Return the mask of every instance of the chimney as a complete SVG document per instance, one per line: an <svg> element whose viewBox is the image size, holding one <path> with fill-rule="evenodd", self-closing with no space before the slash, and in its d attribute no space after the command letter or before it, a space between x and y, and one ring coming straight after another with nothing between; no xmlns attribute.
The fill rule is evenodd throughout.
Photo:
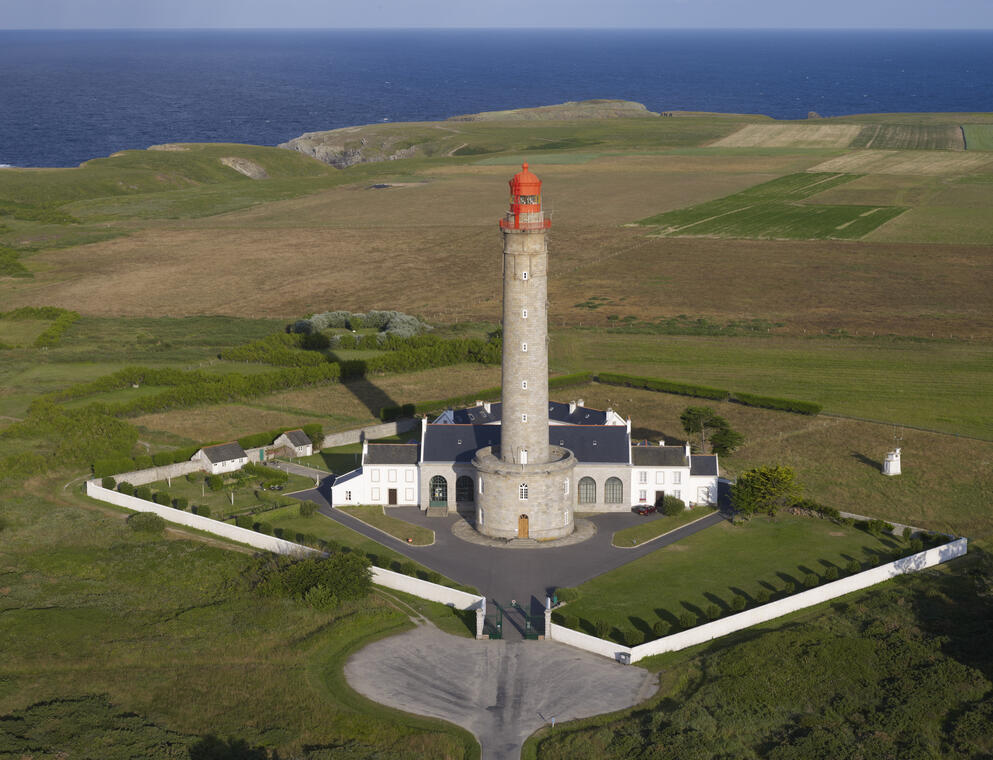
<svg viewBox="0 0 993 760"><path fill-rule="evenodd" d="M569 415L573 414L576 410L577 406L577 401L573 400L569 402Z"/></svg>
<svg viewBox="0 0 993 760"><path fill-rule="evenodd" d="M691 456L691 448L689 443L688 441L684 443L685 452L685 456L688 460Z"/></svg>
<svg viewBox="0 0 993 760"><path fill-rule="evenodd" d="M482 402L482 405L486 413L490 413L491 411L491 403L489 402Z"/></svg>
<svg viewBox="0 0 993 760"><path fill-rule="evenodd" d="M579 407L584 407L584 400L581 398L576 402Z"/></svg>

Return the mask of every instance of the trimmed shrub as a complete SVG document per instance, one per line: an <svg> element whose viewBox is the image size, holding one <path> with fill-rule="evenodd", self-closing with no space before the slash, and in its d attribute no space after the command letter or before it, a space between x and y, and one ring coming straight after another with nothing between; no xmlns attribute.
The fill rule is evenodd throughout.
<svg viewBox="0 0 993 760"><path fill-rule="evenodd" d="M645 640L645 635L643 631L635 629L636 630L628 630L623 633L624 642L627 646L632 647L642 644Z"/></svg>
<svg viewBox="0 0 993 760"><path fill-rule="evenodd" d="M271 525L266 522L261 521L254 524L253 527L254 530L264 535L273 535L273 529Z"/></svg>
<svg viewBox="0 0 993 760"><path fill-rule="evenodd" d="M116 485L115 479L111 476L104 476L101 481L101 486L106 489L113 490Z"/></svg>
<svg viewBox="0 0 993 760"><path fill-rule="evenodd" d="M885 533L890 533L893 529L893 525L880 519L872 519L861 522L860 527L871 535L877 538L881 537Z"/></svg>
<svg viewBox="0 0 993 760"><path fill-rule="evenodd" d="M919 538L915 538L910 541L909 546L911 553L916 553L920 552L924 550L924 545L923 541Z"/></svg>
<svg viewBox="0 0 993 760"><path fill-rule="evenodd" d="M904 541L910 541L912 537L912 529L908 526L903 529L902 533L902 537Z"/></svg>
<svg viewBox="0 0 993 760"><path fill-rule="evenodd" d="M152 501L152 492L149 486L145 485L136 487L134 494L137 498L148 501Z"/></svg>
<svg viewBox="0 0 993 760"><path fill-rule="evenodd" d="M138 470L143 469L147 469L153 467L154 463L150 455L141 455L133 459L133 467Z"/></svg>
<svg viewBox="0 0 993 760"><path fill-rule="evenodd" d="M399 572L412 577L417 577L418 567L414 562L410 561L401 562L398 571Z"/></svg>
<svg viewBox="0 0 993 760"><path fill-rule="evenodd" d="M594 379L601 384L616 385L701 398L717 400L727 400L730 395L730 391L703 386L673 382L655 378L649 378L613 373L599 373Z"/></svg>
<svg viewBox="0 0 993 760"><path fill-rule="evenodd" d="M153 497L153 501L158 504L165 506L171 506L172 500L170 495L166 492L156 492Z"/></svg>
<svg viewBox="0 0 993 760"><path fill-rule="evenodd" d="M212 474L206 477L206 484L209 490L214 492L218 492L222 490L224 485L223 479L220 475Z"/></svg>
<svg viewBox="0 0 993 760"><path fill-rule="evenodd" d="M172 506L177 509L183 510L187 509L189 503L187 497L180 496L173 498L172 502Z"/></svg>
<svg viewBox="0 0 993 760"><path fill-rule="evenodd" d="M130 483L126 481L123 481L117 484L117 491L123 494L131 496L135 494L135 487Z"/></svg>
<svg viewBox="0 0 993 760"><path fill-rule="evenodd" d="M784 596L789 596L795 593L796 589L795 584L791 582L786 582L784 585L783 592Z"/></svg>
<svg viewBox="0 0 993 760"><path fill-rule="evenodd" d="M308 500L300 503L299 508L299 515L302 517L309 517L314 515L318 511L319 505L312 501Z"/></svg>
<svg viewBox="0 0 993 760"><path fill-rule="evenodd" d="M161 533L164 529L166 524L164 519L158 515L153 513L140 512L130 515L127 520L127 523L131 529L139 532L156 533Z"/></svg>
<svg viewBox="0 0 993 760"><path fill-rule="evenodd" d="M746 598L739 594L736 594L732 597L730 605L733 611L739 612L744 610L746 606Z"/></svg>
<svg viewBox="0 0 993 760"><path fill-rule="evenodd" d="M596 636L601 639L606 638L610 631L610 626L605 620L597 618L593 622L593 628Z"/></svg>
<svg viewBox="0 0 993 760"><path fill-rule="evenodd" d="M211 511L209 506L204 505L194 505L191 509L194 513L201 517L210 518L211 516Z"/></svg>
<svg viewBox="0 0 993 760"><path fill-rule="evenodd" d="M846 569L849 574L856 574L862 571L862 567L860 561L853 559L847 563Z"/></svg>
<svg viewBox="0 0 993 760"><path fill-rule="evenodd" d="M692 612L686 611L681 613L678 619L680 625L682 629L689 629L697 625L697 617Z"/></svg>
<svg viewBox="0 0 993 760"><path fill-rule="evenodd" d="M837 567L832 565L826 568L824 577L826 581L833 581L837 580L839 576L839 572Z"/></svg>
<svg viewBox="0 0 993 760"><path fill-rule="evenodd" d="M819 584L819 579L817 575L813 573L809 573L804 576L803 585L807 588L813 588Z"/></svg>
<svg viewBox="0 0 993 760"><path fill-rule="evenodd" d="M593 372L578 372L565 375L549 378L548 383L549 389L563 388L572 386L590 384L594 378Z"/></svg>
<svg viewBox="0 0 993 760"><path fill-rule="evenodd" d="M653 625L653 633L660 638L667 636L671 629L671 625L668 621L660 620Z"/></svg>
<svg viewBox="0 0 993 760"><path fill-rule="evenodd" d="M680 499L668 494L664 495L661 510L666 516L676 516L681 514L685 511L686 507L685 503Z"/></svg>
<svg viewBox="0 0 993 760"><path fill-rule="evenodd" d="M748 406L785 411L807 415L818 415L822 409L821 405L811 402L764 396L740 392L735 392L730 396L731 401Z"/></svg>
<svg viewBox="0 0 993 760"><path fill-rule="evenodd" d="M876 554L872 554L868 560L868 564L872 567L877 567L880 565L881 561L880 555Z"/></svg>
<svg viewBox="0 0 993 760"><path fill-rule="evenodd" d="M237 527L249 529L253 529L253 521L251 517L247 515L240 515L235 518L235 524Z"/></svg>
<svg viewBox="0 0 993 760"><path fill-rule="evenodd" d="M758 604L765 604L769 602L770 598L770 593L766 588L761 588L755 593L754 598Z"/></svg>
<svg viewBox="0 0 993 760"><path fill-rule="evenodd" d="M706 616L711 620L715 620L721 616L721 609L715 604L710 604L706 607L705 612Z"/></svg>

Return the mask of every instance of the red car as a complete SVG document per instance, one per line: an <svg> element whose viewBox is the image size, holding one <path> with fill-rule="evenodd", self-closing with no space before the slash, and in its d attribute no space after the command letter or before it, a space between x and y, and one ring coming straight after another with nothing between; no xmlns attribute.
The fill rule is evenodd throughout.
<svg viewBox="0 0 993 760"><path fill-rule="evenodd" d="M636 514L644 516L649 515L657 512L657 507L653 505L651 506L640 506L636 508Z"/></svg>

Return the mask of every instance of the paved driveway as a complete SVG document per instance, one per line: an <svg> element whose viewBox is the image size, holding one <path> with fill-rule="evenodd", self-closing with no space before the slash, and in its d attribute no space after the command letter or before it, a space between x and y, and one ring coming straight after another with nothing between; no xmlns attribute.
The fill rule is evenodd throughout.
<svg viewBox="0 0 993 760"><path fill-rule="evenodd" d="M525 738L545 724L587 717L632 706L651 696L657 688L657 676L642 669L623 666L606 659L551 641L475 641L446 634L431 626L421 624L414 630L369 644L350 657L344 668L346 680L355 690L377 702L409 712L444 719L471 731L481 743L483 760L518 760Z"/></svg>
<svg viewBox="0 0 993 760"><path fill-rule="evenodd" d="M428 518L416 507L396 507L390 509L391 514L409 522L435 530L435 545L422 547L411 546L369 526L345 513L332 509L324 495L330 486L327 479L316 490L297 493L295 497L316 501L324 515L450 578L475 587L488 598L506 607L514 600L535 615L544 608L546 595L560 587L572 587L723 521L723 515L718 512L675 531L665 537L629 550L611 546L611 536L617 530L653 519L630 514L601 514L590 518L597 528L597 535L582 543L559 548L523 549L511 550L468 543L455 537L450 530L454 522L463 518L453 515L443 518ZM519 632L523 622L511 612L505 619L512 626L505 626L505 635L513 635L515 627Z"/></svg>

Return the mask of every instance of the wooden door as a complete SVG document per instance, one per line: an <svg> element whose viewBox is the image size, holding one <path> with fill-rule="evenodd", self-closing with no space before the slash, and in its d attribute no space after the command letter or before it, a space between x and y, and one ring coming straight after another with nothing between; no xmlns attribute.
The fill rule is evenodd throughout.
<svg viewBox="0 0 993 760"><path fill-rule="evenodd" d="M662 507L664 500L664 491L655 491L655 501L654 505L657 507Z"/></svg>
<svg viewBox="0 0 993 760"><path fill-rule="evenodd" d="M525 514L519 515L518 534L518 538L529 538L529 517Z"/></svg>
<svg viewBox="0 0 993 760"><path fill-rule="evenodd" d="M398 501L397 490L396 488L389 488L388 491L388 505L397 505Z"/></svg>

